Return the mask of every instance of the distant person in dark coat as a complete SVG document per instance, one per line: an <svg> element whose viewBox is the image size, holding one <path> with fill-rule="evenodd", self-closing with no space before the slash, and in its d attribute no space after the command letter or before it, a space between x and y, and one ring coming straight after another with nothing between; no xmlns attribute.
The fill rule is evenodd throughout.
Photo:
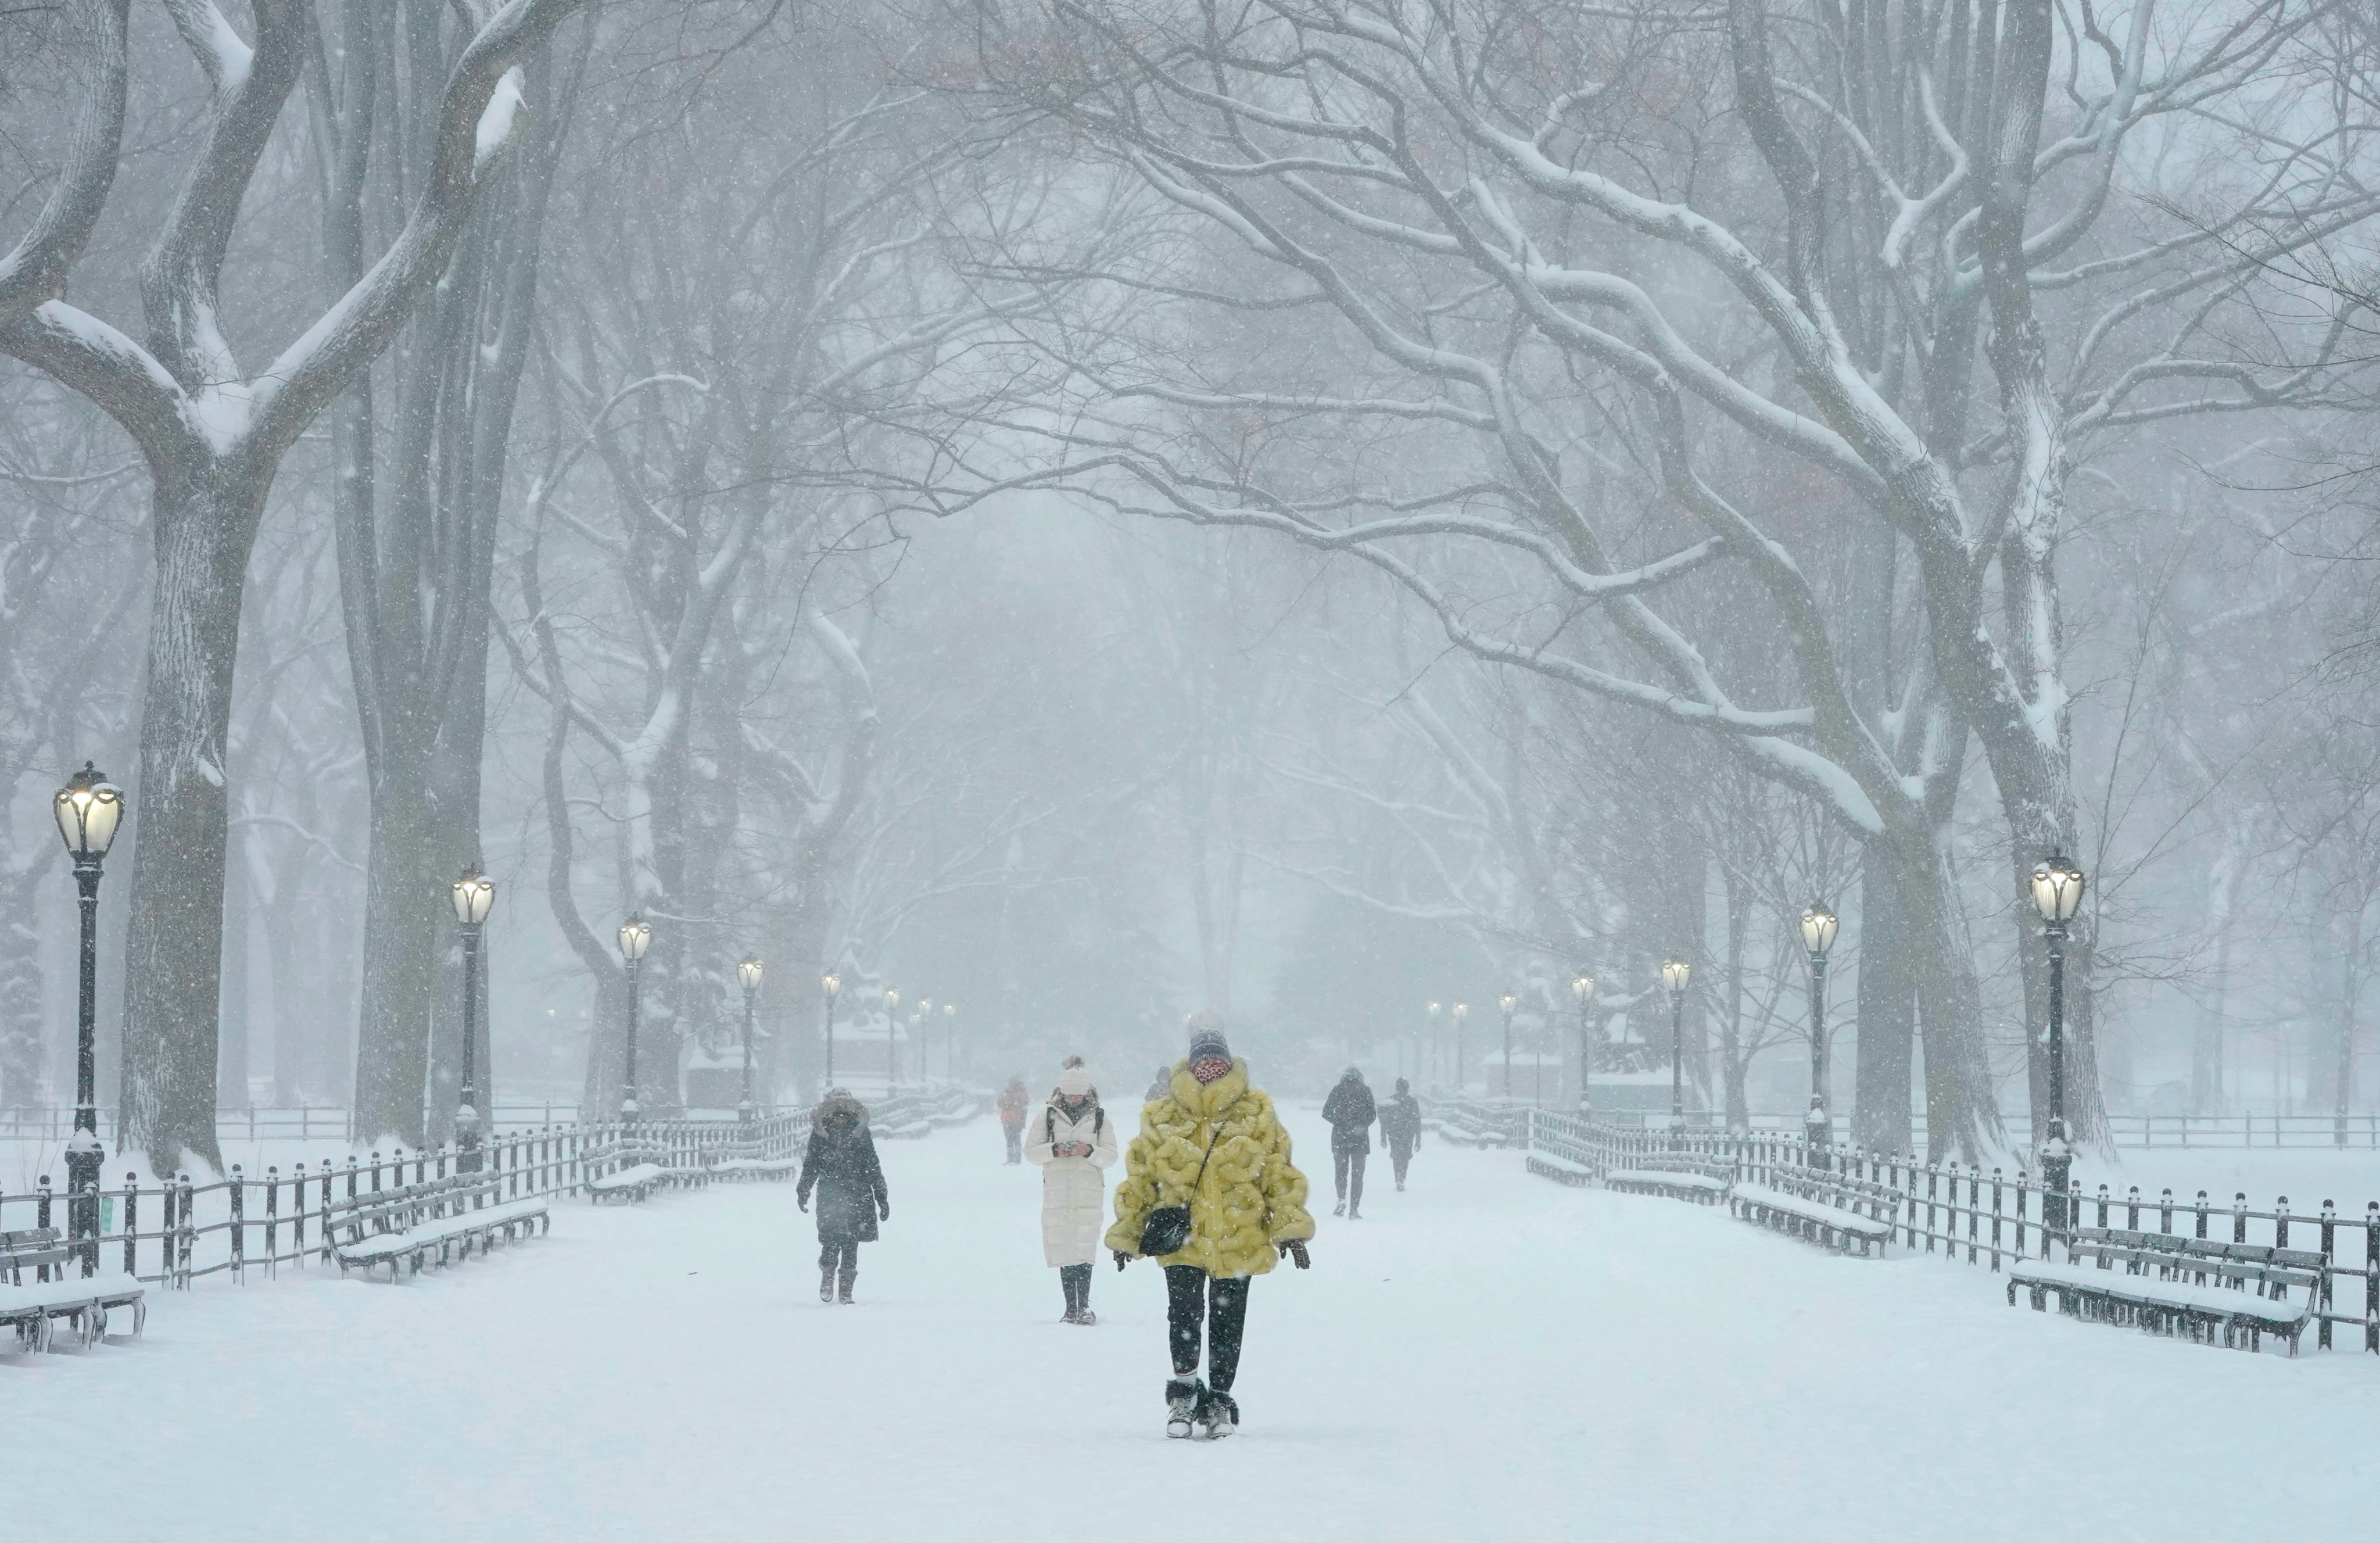
<svg viewBox="0 0 2380 1543"><path fill-rule="evenodd" d="M1378 1116L1382 1138L1391 1157L1397 1191L1404 1191L1409 1160L1420 1143L1422 1132L1420 1105L1410 1090L1407 1079L1401 1077L1396 1080L1394 1095L1382 1105Z"/></svg>
<svg viewBox="0 0 2380 1543"><path fill-rule="evenodd" d="M873 1141L865 1107L844 1088L833 1088L817 1108L797 1190L797 1206L807 1212L814 1188L818 1198L816 1223L820 1246L820 1301L852 1304L859 1243L879 1239L878 1221L890 1219L889 1193Z"/></svg>
<svg viewBox="0 0 2380 1543"><path fill-rule="evenodd" d="M1171 1088L1172 1070L1170 1066L1160 1065L1156 1071L1151 1083L1145 1095L1144 1102L1153 1102L1169 1095Z"/></svg>
<svg viewBox="0 0 2380 1543"><path fill-rule="evenodd" d="M1350 1064L1326 1100L1322 1113L1332 1128L1334 1185L1338 1202L1333 1214L1359 1220L1366 1161L1370 1149L1368 1128L1378 1115L1374 1098L1357 1067Z"/></svg>

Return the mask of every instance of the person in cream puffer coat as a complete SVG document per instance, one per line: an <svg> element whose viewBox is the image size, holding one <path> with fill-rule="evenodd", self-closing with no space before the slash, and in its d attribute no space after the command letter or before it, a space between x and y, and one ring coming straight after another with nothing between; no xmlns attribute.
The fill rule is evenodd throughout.
<svg viewBox="0 0 2380 1543"><path fill-rule="evenodd" d="M1042 1231L1046 1263L1059 1270L1065 1304L1064 1323L1088 1326L1097 1322L1087 1304L1093 1267L1099 1253L1105 1197L1105 1171L1118 1161L1118 1140L1080 1057L1067 1060L1055 1088L1038 1119L1028 1124L1023 1156L1043 1171Z"/></svg>
<svg viewBox="0 0 2380 1543"><path fill-rule="evenodd" d="M1316 1224L1305 1209L1307 1181L1292 1161L1292 1143L1266 1093L1251 1086L1246 1063L1231 1056L1218 1018L1203 1013L1193 1018L1190 1054L1172 1070L1168 1092L1143 1107L1141 1128L1125 1153L1126 1178L1117 1186L1114 1221L1106 1237L1120 1270L1136 1257L1148 1214L1159 1207L1188 1203L1192 1231L1183 1248L1160 1257L1168 1285L1170 1342L1175 1376L1167 1384L1168 1435L1186 1438L1199 1423L1215 1438L1235 1430L1239 1411L1229 1391L1236 1376L1250 1281L1272 1269L1277 1253L1291 1254L1304 1270ZM1196 1380L1202 1326L1212 1328L1208 1383Z"/></svg>

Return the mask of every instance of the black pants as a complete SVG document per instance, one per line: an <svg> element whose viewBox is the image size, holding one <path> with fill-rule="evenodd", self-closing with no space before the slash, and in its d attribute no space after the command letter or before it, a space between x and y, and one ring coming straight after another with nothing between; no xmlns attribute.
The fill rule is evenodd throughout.
<svg viewBox="0 0 2380 1543"><path fill-rule="evenodd" d="M1390 1142L1390 1153L1396 1183L1401 1186L1405 1183L1408 1166L1414 1150L1413 1144L1393 1141Z"/></svg>
<svg viewBox="0 0 2380 1543"><path fill-rule="evenodd" d="M846 1284L856 1278L858 1242L822 1245L819 1261L822 1272L833 1272L839 1269L842 1280Z"/></svg>
<svg viewBox="0 0 2380 1543"><path fill-rule="evenodd" d="M1360 1209L1367 1153L1358 1150L1334 1150L1333 1159L1335 1189L1338 1198L1348 1203L1350 1210Z"/></svg>
<svg viewBox="0 0 2380 1543"><path fill-rule="evenodd" d="M1088 1264L1060 1267L1061 1282L1068 1312L1087 1308L1089 1292L1094 1268Z"/></svg>
<svg viewBox="0 0 2380 1543"><path fill-rule="evenodd" d="M1006 1163L1018 1164L1022 1160L1021 1149L1023 1128L1022 1124L1014 1125L1003 1124L1006 1150Z"/></svg>
<svg viewBox="0 0 2380 1543"><path fill-rule="evenodd" d="M1228 1392L1234 1381L1241 1351L1251 1278L1211 1278L1196 1266L1166 1266L1169 1336L1174 1374L1182 1378L1196 1376L1199 1363L1202 1325L1211 1330L1208 1385L1216 1392Z"/></svg>

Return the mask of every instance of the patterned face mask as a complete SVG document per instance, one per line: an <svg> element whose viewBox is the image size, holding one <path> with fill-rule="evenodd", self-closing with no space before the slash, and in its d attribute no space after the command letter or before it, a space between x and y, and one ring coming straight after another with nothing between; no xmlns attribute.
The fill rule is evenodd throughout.
<svg viewBox="0 0 2380 1543"><path fill-rule="evenodd" d="M1229 1061L1219 1058L1208 1057L1194 1062L1190 1068L1193 1076L1202 1085L1210 1084L1228 1073L1232 1064Z"/></svg>

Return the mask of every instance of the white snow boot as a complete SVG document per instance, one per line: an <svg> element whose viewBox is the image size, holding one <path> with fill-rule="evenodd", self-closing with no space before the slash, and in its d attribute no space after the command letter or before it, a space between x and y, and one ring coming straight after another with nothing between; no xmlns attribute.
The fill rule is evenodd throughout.
<svg viewBox="0 0 2380 1543"><path fill-rule="evenodd" d="M1166 1434L1169 1439L1186 1440L1194 1434L1194 1425L1200 1415L1208 1397L1204 1383L1195 1379L1179 1377L1169 1379L1166 1388L1168 1413Z"/></svg>
<svg viewBox="0 0 2380 1543"><path fill-rule="evenodd" d="M1199 1414L1199 1421L1204 1426L1207 1439L1220 1440L1235 1433L1239 1421L1239 1411L1235 1402L1228 1393L1208 1392Z"/></svg>

